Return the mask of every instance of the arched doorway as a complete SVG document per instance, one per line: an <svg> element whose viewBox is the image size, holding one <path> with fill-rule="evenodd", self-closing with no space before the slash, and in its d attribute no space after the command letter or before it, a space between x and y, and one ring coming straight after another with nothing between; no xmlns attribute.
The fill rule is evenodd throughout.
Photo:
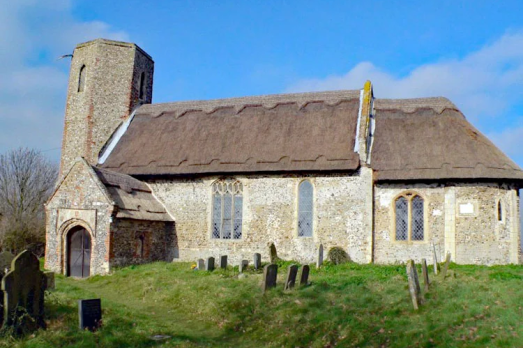
<svg viewBox="0 0 523 348"><path fill-rule="evenodd" d="M82 278L89 277L90 273L91 251L91 240L89 232L84 228L80 226L76 226L69 231L67 237L67 244L68 248L67 259L67 275L69 276Z"/></svg>

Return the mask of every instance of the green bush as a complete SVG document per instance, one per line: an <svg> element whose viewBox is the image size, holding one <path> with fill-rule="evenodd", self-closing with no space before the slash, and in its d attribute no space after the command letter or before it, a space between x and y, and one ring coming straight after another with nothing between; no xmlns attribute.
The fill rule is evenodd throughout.
<svg viewBox="0 0 523 348"><path fill-rule="evenodd" d="M334 247L329 250L328 254L328 258L333 264L337 265L345 263L351 262L349 255L342 248L338 247Z"/></svg>

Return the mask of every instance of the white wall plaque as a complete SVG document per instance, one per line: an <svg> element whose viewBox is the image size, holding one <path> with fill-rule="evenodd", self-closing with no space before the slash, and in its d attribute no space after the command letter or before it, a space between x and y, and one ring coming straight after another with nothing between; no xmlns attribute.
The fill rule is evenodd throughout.
<svg viewBox="0 0 523 348"><path fill-rule="evenodd" d="M473 215L474 213L474 204L472 203L466 203L462 204L459 204L459 213L463 215Z"/></svg>

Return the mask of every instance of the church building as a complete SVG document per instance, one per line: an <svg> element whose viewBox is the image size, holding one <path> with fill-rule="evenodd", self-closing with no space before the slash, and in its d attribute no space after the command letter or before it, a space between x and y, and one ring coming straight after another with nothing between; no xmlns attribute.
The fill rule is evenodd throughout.
<svg viewBox="0 0 523 348"><path fill-rule="evenodd" d="M110 272L113 267L157 261L190 261L227 254L232 265L261 252L263 262L269 260L271 247L275 248L280 258L307 263L315 262L320 245L327 251L333 247L343 248L354 262L387 264L432 258L434 249L441 260L449 253L455 263L488 265L518 263L521 257L518 189L523 187L523 171L472 125L452 102L445 98L389 99L374 98L372 83L367 82L361 90L351 90L241 97L237 98L152 104L154 62L150 56L135 44L98 39L76 46L71 63L61 158L61 178L47 205L46 268L69 276L82 277Z"/></svg>

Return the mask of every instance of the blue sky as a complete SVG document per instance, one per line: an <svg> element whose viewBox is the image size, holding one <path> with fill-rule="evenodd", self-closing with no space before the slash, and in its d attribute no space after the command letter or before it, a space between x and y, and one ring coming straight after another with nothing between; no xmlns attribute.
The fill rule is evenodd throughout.
<svg viewBox="0 0 523 348"><path fill-rule="evenodd" d="M155 59L154 102L215 98L300 91L361 88L366 79L372 80L376 97L447 96L464 112L468 119L523 167L523 88L523 1L401 1L157 1L153 2L135 1L0 0L0 101L0 153L19 146L37 148L54 160L58 160L61 137L69 61L55 58L72 51L77 43L100 37L136 42Z"/></svg>

